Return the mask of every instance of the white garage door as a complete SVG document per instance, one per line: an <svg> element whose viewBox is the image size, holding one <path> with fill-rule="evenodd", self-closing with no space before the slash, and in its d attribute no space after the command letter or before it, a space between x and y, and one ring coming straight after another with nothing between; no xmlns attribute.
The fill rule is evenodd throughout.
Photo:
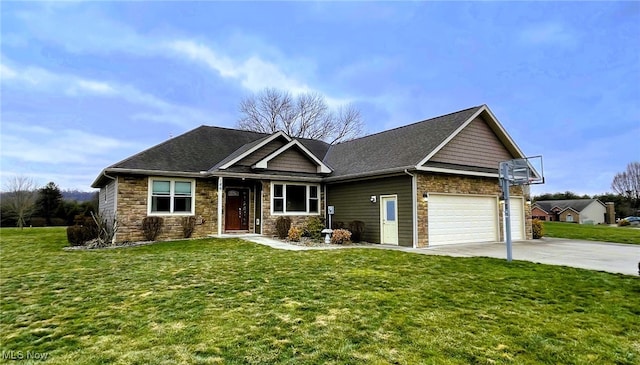
<svg viewBox="0 0 640 365"><path fill-rule="evenodd" d="M497 197L466 195L447 195L429 194L428 203L428 220L429 246L459 243L499 241L498 206Z"/></svg>
<svg viewBox="0 0 640 365"><path fill-rule="evenodd" d="M510 198L511 206L511 224L512 232L511 230L512 240L521 240L525 239L524 234L524 198L512 197Z"/></svg>

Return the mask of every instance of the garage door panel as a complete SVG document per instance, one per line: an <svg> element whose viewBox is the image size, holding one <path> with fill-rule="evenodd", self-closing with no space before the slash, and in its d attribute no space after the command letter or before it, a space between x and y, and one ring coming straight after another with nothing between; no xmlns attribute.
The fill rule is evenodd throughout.
<svg viewBox="0 0 640 365"><path fill-rule="evenodd" d="M497 201L496 197L464 195L444 195L430 194L429 199L428 221L429 245L438 245L458 243L481 242L498 241L498 220Z"/></svg>
<svg viewBox="0 0 640 365"><path fill-rule="evenodd" d="M524 236L524 199L519 197L514 198L510 198L511 208L511 229L512 240L521 240L525 239Z"/></svg>

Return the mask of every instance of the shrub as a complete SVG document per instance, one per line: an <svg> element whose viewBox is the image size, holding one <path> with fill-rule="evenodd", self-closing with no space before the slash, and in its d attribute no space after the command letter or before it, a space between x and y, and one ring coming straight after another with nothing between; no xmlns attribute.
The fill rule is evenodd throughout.
<svg viewBox="0 0 640 365"><path fill-rule="evenodd" d="M295 242L299 242L302 235L302 230L299 228L292 226L291 226L288 232L288 239Z"/></svg>
<svg viewBox="0 0 640 365"><path fill-rule="evenodd" d="M625 219L621 219L618 223L618 226L622 227L623 226L629 226L630 224L630 222Z"/></svg>
<svg viewBox="0 0 640 365"><path fill-rule="evenodd" d="M155 217L145 217L143 220L142 227L145 239L149 241L155 241L157 237L160 233L162 229L164 219L161 217Z"/></svg>
<svg viewBox="0 0 640 365"><path fill-rule="evenodd" d="M182 218L183 238L190 238L192 234L195 229L196 221L196 217L192 216L188 216Z"/></svg>
<svg viewBox="0 0 640 365"><path fill-rule="evenodd" d="M303 230L303 236L316 240L322 239L321 231L325 228L325 225L323 219L319 217L309 217L305 222Z"/></svg>
<svg viewBox="0 0 640 365"><path fill-rule="evenodd" d="M345 227L345 223L340 221L332 221L331 225L331 229L333 230L340 229L344 229Z"/></svg>
<svg viewBox="0 0 640 365"><path fill-rule="evenodd" d="M532 224L532 228L533 238L535 239L539 239L543 237L545 232L544 231L544 222L538 219L533 219Z"/></svg>
<svg viewBox="0 0 640 365"><path fill-rule="evenodd" d="M33 227L45 227L46 225L46 219L44 218L38 217L34 217L29 220L29 225Z"/></svg>
<svg viewBox="0 0 640 365"><path fill-rule="evenodd" d="M365 223L362 221L356 220L349 223L349 229L352 233L351 240L354 242L359 242L361 241L364 234Z"/></svg>
<svg viewBox="0 0 640 365"><path fill-rule="evenodd" d="M66 226L67 224L66 220L62 218L57 217L53 217L52 219L51 217L51 226Z"/></svg>
<svg viewBox="0 0 640 365"><path fill-rule="evenodd" d="M349 242L351 238L351 232L347 230L343 229L336 229L338 230L334 230L331 239L331 243L334 244L343 244Z"/></svg>
<svg viewBox="0 0 640 365"><path fill-rule="evenodd" d="M282 216L277 218L275 223L276 227L276 231L279 238L281 239L285 239L288 235L289 230L291 227L291 219L288 217L282 217Z"/></svg>
<svg viewBox="0 0 640 365"><path fill-rule="evenodd" d="M76 223L72 226L67 227L67 239L69 243L73 246L79 246L83 245L87 242L98 238L100 233L100 229L96 221L91 217L80 216L76 216L74 222Z"/></svg>
<svg viewBox="0 0 640 365"><path fill-rule="evenodd" d="M85 238L85 233L86 231L83 226L75 225L67 227L67 239L69 243L73 246L81 246L87 241Z"/></svg>

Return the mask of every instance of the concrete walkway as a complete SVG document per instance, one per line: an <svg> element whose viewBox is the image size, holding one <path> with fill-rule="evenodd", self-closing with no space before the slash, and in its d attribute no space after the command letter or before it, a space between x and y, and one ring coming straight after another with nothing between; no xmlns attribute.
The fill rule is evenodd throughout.
<svg viewBox="0 0 640 365"><path fill-rule="evenodd" d="M640 260L640 245L624 244L553 238L545 238L540 240L518 241L513 243L512 249L513 259L553 265L565 266L638 276L638 264ZM506 248L504 243L481 243L448 245L429 248L412 248L388 245L380 245L376 244L361 246L330 246L310 247L294 245L256 234L245 234L243 235L224 235L220 237L232 237L239 238L278 249L297 251L357 248L387 249L420 254L460 257L489 257L506 259Z"/></svg>

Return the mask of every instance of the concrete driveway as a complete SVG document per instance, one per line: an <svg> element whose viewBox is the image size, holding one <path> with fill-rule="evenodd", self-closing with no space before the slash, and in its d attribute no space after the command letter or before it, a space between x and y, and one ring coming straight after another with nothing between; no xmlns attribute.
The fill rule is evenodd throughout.
<svg viewBox="0 0 640 365"><path fill-rule="evenodd" d="M624 244L577 240L554 238L545 238L538 240L520 241L514 242L512 248L513 260L521 260L539 263L572 267L638 276L638 264L640 260L640 245ZM504 243L477 243L473 244L460 244L421 249L427 254L443 255L461 257L485 257L506 258L506 247Z"/></svg>

